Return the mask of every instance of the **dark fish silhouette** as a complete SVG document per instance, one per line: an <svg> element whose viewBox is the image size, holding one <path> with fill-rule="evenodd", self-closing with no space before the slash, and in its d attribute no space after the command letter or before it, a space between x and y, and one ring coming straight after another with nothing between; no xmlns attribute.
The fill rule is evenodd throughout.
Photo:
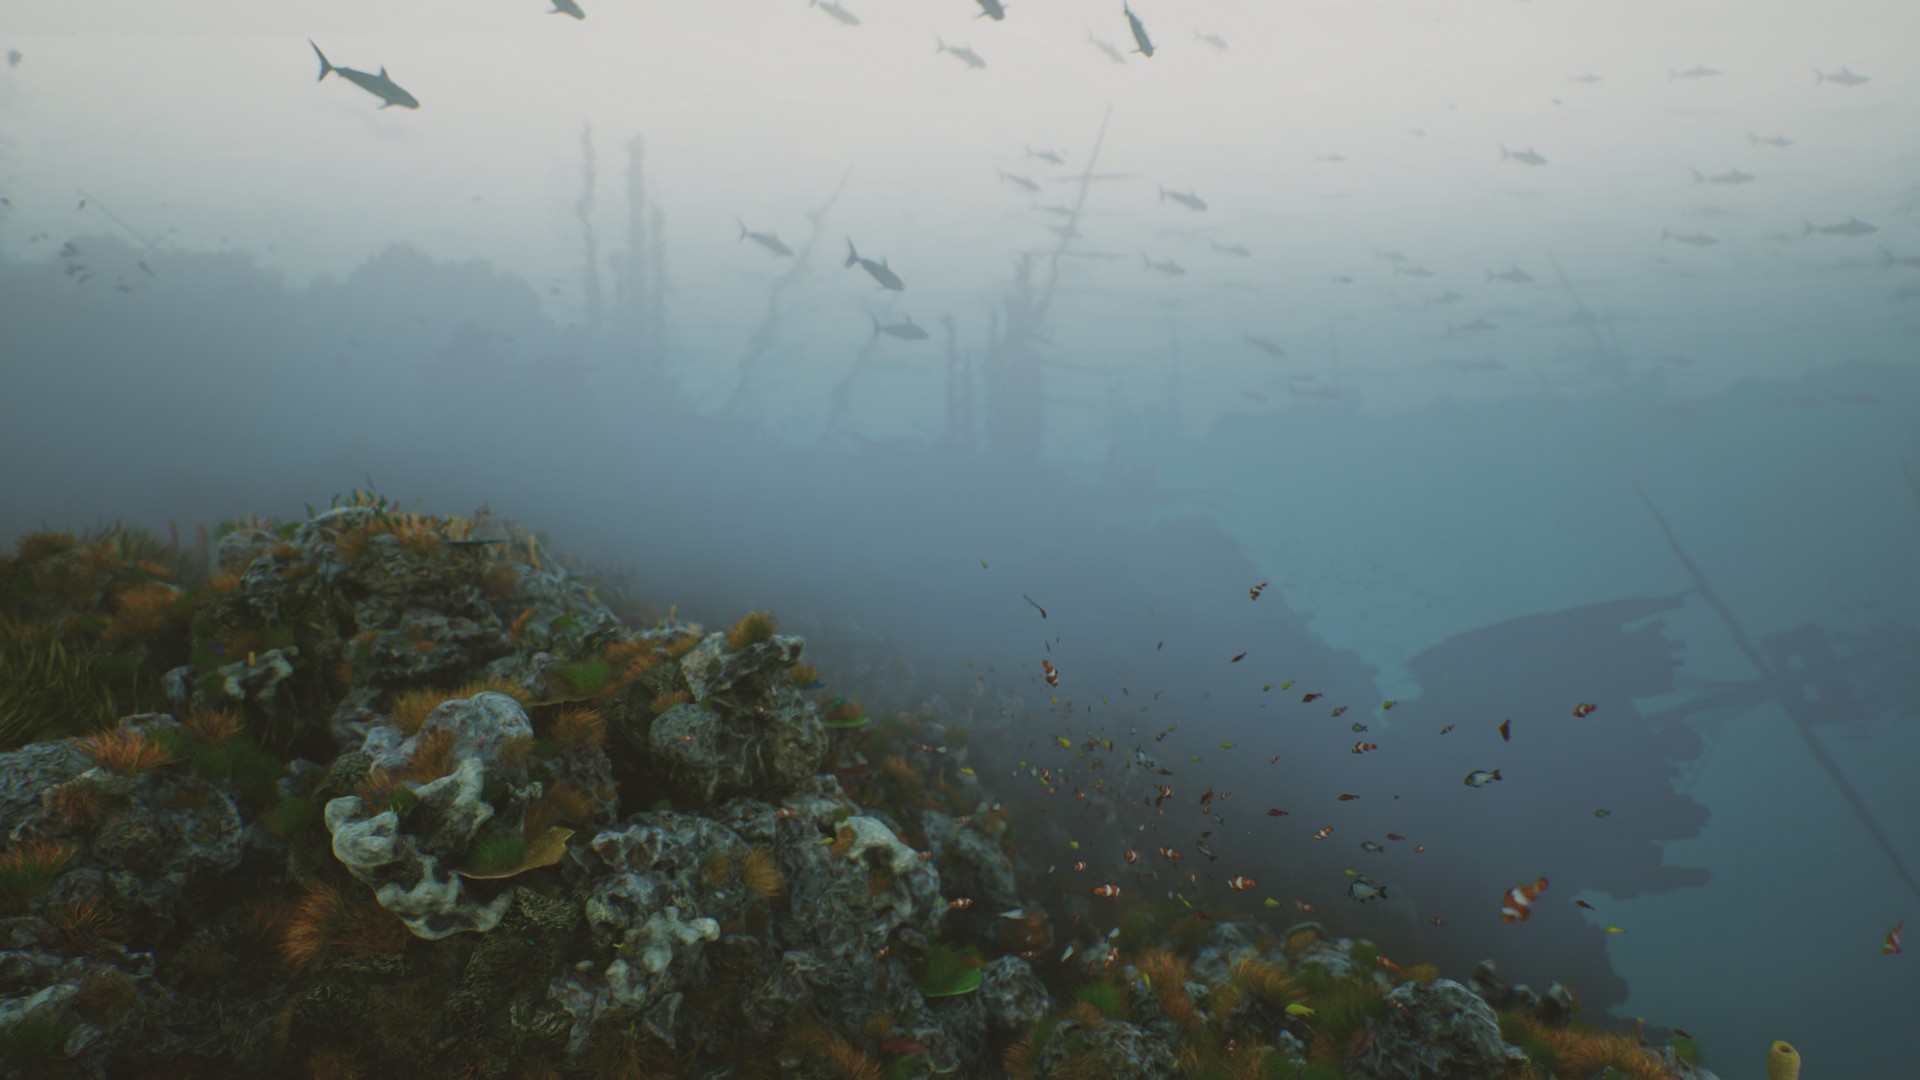
<svg viewBox="0 0 1920 1080"><path fill-rule="evenodd" d="M1698 230L1691 235L1675 234L1663 228L1661 236L1662 241L1670 240L1680 243L1698 247L1715 246L1719 241Z"/></svg>
<svg viewBox="0 0 1920 1080"><path fill-rule="evenodd" d="M1130 9L1130 5L1123 3L1123 10L1128 21L1131 32L1137 46L1136 51L1149 58L1154 54L1154 47L1143 25L1136 15Z"/></svg>
<svg viewBox="0 0 1920 1080"><path fill-rule="evenodd" d="M1853 73L1844 66L1838 74L1828 75L1816 69L1816 83L1823 82L1830 82L1850 89L1871 81L1869 77L1863 76Z"/></svg>
<svg viewBox="0 0 1920 1080"><path fill-rule="evenodd" d="M983 10L976 17L987 17L997 21L1002 21L1005 17L1005 7L1001 0L975 0Z"/></svg>
<svg viewBox="0 0 1920 1080"><path fill-rule="evenodd" d="M871 260L859 256L850 238L848 239L849 253L844 266L848 268L858 265L867 271L883 288L894 291L904 291L904 283L898 275L891 270L884 259L877 263Z"/></svg>
<svg viewBox="0 0 1920 1080"><path fill-rule="evenodd" d="M584 12L574 0L550 0L555 6L547 13L557 13L567 15L577 20L584 20L585 16Z"/></svg>
<svg viewBox="0 0 1920 1080"><path fill-rule="evenodd" d="M848 26L860 26L860 19L855 15L831 0L808 0L810 6L817 6L837 21Z"/></svg>
<svg viewBox="0 0 1920 1080"><path fill-rule="evenodd" d="M310 40L310 44L320 61L321 67L318 80L323 80L328 74L337 72L342 78L383 100L382 108L397 106L412 109L419 108L419 100L392 81L383 65L378 74L371 74L353 69L332 65L315 43Z"/></svg>
<svg viewBox="0 0 1920 1080"><path fill-rule="evenodd" d="M949 53L960 59L971 69L984 69L986 65L983 59L968 46L949 46L938 35L936 39L938 44L936 55L940 53Z"/></svg>
<svg viewBox="0 0 1920 1080"><path fill-rule="evenodd" d="M1208 204L1195 193L1172 191L1160 186L1159 191L1160 201L1166 201L1170 199L1196 211L1203 211L1208 209Z"/></svg>
<svg viewBox="0 0 1920 1080"><path fill-rule="evenodd" d="M793 251L778 238L776 233L749 231L743 222L739 222L740 240L751 239L777 256L790 257L794 255Z"/></svg>
<svg viewBox="0 0 1920 1080"><path fill-rule="evenodd" d="M926 340L929 336L928 332L914 323L910 316L902 322L889 325L879 324L877 317L869 316L873 323L873 339L883 334L905 341Z"/></svg>
<svg viewBox="0 0 1920 1080"><path fill-rule="evenodd" d="M1852 237L1864 236L1878 231L1876 226L1861 221L1856 217L1850 217L1848 221L1832 225L1815 226L1807 222L1803 231L1803 237L1818 233L1828 235Z"/></svg>

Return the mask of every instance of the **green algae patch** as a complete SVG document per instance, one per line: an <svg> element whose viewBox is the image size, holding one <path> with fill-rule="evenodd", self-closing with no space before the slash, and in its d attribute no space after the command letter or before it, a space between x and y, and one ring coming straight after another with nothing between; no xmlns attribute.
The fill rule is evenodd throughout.
<svg viewBox="0 0 1920 1080"><path fill-rule="evenodd" d="M978 989L982 980L978 950L970 946L960 950L945 945L935 945L927 953L915 978L916 987L924 997L954 996L969 993Z"/></svg>

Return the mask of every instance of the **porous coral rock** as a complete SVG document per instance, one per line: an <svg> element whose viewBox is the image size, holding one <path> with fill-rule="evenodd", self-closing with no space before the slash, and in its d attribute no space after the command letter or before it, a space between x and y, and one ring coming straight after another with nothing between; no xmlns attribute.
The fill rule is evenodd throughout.
<svg viewBox="0 0 1920 1080"><path fill-rule="evenodd" d="M465 931L485 932L496 926L513 900L510 892L482 902L454 871L453 865L494 810L482 796L484 768L479 756L461 756L452 773L414 789L418 797L403 831L400 815L390 809L376 813L357 795L329 800L323 814L335 857L359 880L373 887L377 901L402 919L415 935L432 941Z"/></svg>
<svg viewBox="0 0 1920 1080"><path fill-rule="evenodd" d="M1459 1076L1494 1078L1518 1074L1527 1064L1525 1053L1503 1041L1494 1009L1463 984L1442 978L1424 986L1413 982L1402 983L1386 995L1393 1008L1372 1023L1373 1041L1354 1064L1367 1080L1423 1080Z"/></svg>
<svg viewBox="0 0 1920 1080"><path fill-rule="evenodd" d="M981 908L995 912L1021 905L1011 862L998 841L973 828L959 825L956 818L936 810L925 810L921 816L921 826L949 895L972 897ZM984 814L987 808L982 807L975 813Z"/></svg>
<svg viewBox="0 0 1920 1080"><path fill-rule="evenodd" d="M1033 973L1029 962L1017 956L1000 956L982 966L982 981L977 995L989 1022L1001 1033L1024 1032L1046 1015L1052 1005L1046 987Z"/></svg>
<svg viewBox="0 0 1920 1080"><path fill-rule="evenodd" d="M1072 1075L1097 1075L1110 1080L1163 1080L1180 1074L1170 1043L1131 1023L1109 1020L1097 1024L1065 1019L1057 1025L1035 1061L1035 1076L1044 1078L1052 1075L1064 1065L1075 1070ZM1080 1062L1087 1062L1095 1071L1087 1073Z"/></svg>
<svg viewBox="0 0 1920 1080"><path fill-rule="evenodd" d="M697 701L704 701L717 696L743 697L758 696L765 686L786 673L799 659L804 647L804 639L794 636L780 635L737 651L727 650L724 634L716 632L708 635L680 660L680 669L689 691Z"/></svg>

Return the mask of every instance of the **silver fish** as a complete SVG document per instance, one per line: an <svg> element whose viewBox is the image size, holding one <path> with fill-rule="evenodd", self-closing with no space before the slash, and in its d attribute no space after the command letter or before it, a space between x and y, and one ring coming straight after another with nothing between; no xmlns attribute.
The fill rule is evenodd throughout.
<svg viewBox="0 0 1920 1080"><path fill-rule="evenodd" d="M1671 240L1680 243L1698 247L1714 246L1720 242L1716 239L1711 237L1699 230L1690 235L1672 233L1668 230L1662 229L1661 240Z"/></svg>
<svg viewBox="0 0 1920 1080"><path fill-rule="evenodd" d="M832 0L808 0L809 6L817 6L824 12L842 24L848 26L859 26L861 21L858 17L837 3Z"/></svg>
<svg viewBox="0 0 1920 1080"><path fill-rule="evenodd" d="M1815 226L1807 222L1803 231L1803 237L1816 233L1838 236L1855 237L1867 235L1879 231L1876 226L1861 221L1856 217L1851 217L1845 222L1832 225Z"/></svg>
<svg viewBox="0 0 1920 1080"><path fill-rule="evenodd" d="M1359 845L1363 851L1370 853L1384 853L1385 848L1376 842L1369 840L1363 840Z"/></svg>
<svg viewBox="0 0 1920 1080"><path fill-rule="evenodd" d="M1863 76L1853 73L1844 66L1838 74L1828 75L1816 69L1816 83L1825 82L1830 82L1850 89L1871 81L1869 77Z"/></svg>
<svg viewBox="0 0 1920 1080"><path fill-rule="evenodd" d="M1153 56L1155 49L1143 24L1131 10L1129 5L1123 3L1123 10L1129 24L1130 30L1137 46L1136 51L1148 58Z"/></svg>
<svg viewBox="0 0 1920 1080"><path fill-rule="evenodd" d="M332 65L317 46L310 39L309 43L321 63L319 80L324 80L329 73L337 73L344 79L383 100L382 109L395 106L417 110L420 103L416 98L391 80L384 65L376 75L349 68Z"/></svg>
<svg viewBox="0 0 1920 1080"><path fill-rule="evenodd" d="M889 325L879 324L877 317L869 316L873 324L873 339L883 334L905 341L926 340L929 336L928 332L913 322L910 316L902 322Z"/></svg>
<svg viewBox="0 0 1920 1080"><path fill-rule="evenodd" d="M848 238L849 253L844 265L848 268L859 265L869 273L883 288L894 291L904 291L904 282L890 268L884 259L877 263L871 260L859 256L850 238Z"/></svg>
<svg viewBox="0 0 1920 1080"><path fill-rule="evenodd" d="M976 0L982 9L981 13L975 17L987 17L995 21L1002 21L1005 17L1005 7L1001 0Z"/></svg>
<svg viewBox="0 0 1920 1080"><path fill-rule="evenodd" d="M585 13L574 0L550 0L555 6L547 13L555 13L567 15L577 20L585 20Z"/></svg>
<svg viewBox="0 0 1920 1080"><path fill-rule="evenodd" d="M968 46L950 46L937 36L936 40L938 44L936 55L943 52L952 54L964 62L971 69L984 69L986 65L983 59Z"/></svg>
<svg viewBox="0 0 1920 1080"><path fill-rule="evenodd" d="M1492 782L1502 779L1500 770L1474 770L1465 776L1463 783L1466 786L1481 788Z"/></svg>
<svg viewBox="0 0 1920 1080"><path fill-rule="evenodd" d="M794 255L793 251L779 239L776 233L749 231L743 222L738 222L740 231L739 241L752 240L777 256L790 257Z"/></svg>
<svg viewBox="0 0 1920 1080"><path fill-rule="evenodd" d="M1164 202L1170 199L1196 211L1203 211L1208 209L1208 204L1194 193L1188 192L1171 191L1160 185L1159 190L1160 200Z"/></svg>
<svg viewBox="0 0 1920 1080"><path fill-rule="evenodd" d="M1501 160L1514 160L1531 167L1543 166L1548 163L1546 158L1538 154L1530 147L1524 150L1516 151L1509 151L1502 143L1500 147L1501 153Z"/></svg>

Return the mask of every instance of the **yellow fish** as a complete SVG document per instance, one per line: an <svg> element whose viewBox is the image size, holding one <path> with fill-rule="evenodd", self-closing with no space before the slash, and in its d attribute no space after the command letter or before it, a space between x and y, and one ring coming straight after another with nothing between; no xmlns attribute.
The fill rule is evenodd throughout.
<svg viewBox="0 0 1920 1080"><path fill-rule="evenodd" d="M1610 925L1605 928L1605 932L1609 934L1617 934L1627 932L1622 928Z"/></svg>
<svg viewBox="0 0 1920 1080"><path fill-rule="evenodd" d="M1267 692L1271 690L1273 684L1264 684L1262 688L1262 693Z"/></svg>
<svg viewBox="0 0 1920 1080"><path fill-rule="evenodd" d="M971 777L975 776L975 771L970 767L960 767L958 771L964 776Z"/></svg>
<svg viewBox="0 0 1920 1080"><path fill-rule="evenodd" d="M1264 901L1265 906L1278 908L1282 906L1278 901L1268 896Z"/></svg>
<svg viewBox="0 0 1920 1080"><path fill-rule="evenodd" d="M1285 1009L1288 1015L1299 1017L1309 1017L1315 1015L1315 1010L1309 1006L1298 1002L1288 1004Z"/></svg>
<svg viewBox="0 0 1920 1080"><path fill-rule="evenodd" d="M1071 850L1078 850L1080 847L1080 843L1076 840L1069 840L1069 846Z"/></svg>
<svg viewBox="0 0 1920 1080"><path fill-rule="evenodd" d="M817 842L817 846L832 845L835 841L835 837L821 837Z"/></svg>
<svg viewBox="0 0 1920 1080"><path fill-rule="evenodd" d="M1057 695L1050 695L1049 702L1050 700L1050 704L1059 705L1059 700Z"/></svg>
<svg viewBox="0 0 1920 1080"><path fill-rule="evenodd" d="M1068 738L1061 736L1056 736L1055 740L1058 746L1063 749L1070 749L1073 744Z"/></svg>
<svg viewBox="0 0 1920 1080"><path fill-rule="evenodd" d="M1231 741L1223 741L1219 744L1222 749L1234 749L1237 744Z"/></svg>

